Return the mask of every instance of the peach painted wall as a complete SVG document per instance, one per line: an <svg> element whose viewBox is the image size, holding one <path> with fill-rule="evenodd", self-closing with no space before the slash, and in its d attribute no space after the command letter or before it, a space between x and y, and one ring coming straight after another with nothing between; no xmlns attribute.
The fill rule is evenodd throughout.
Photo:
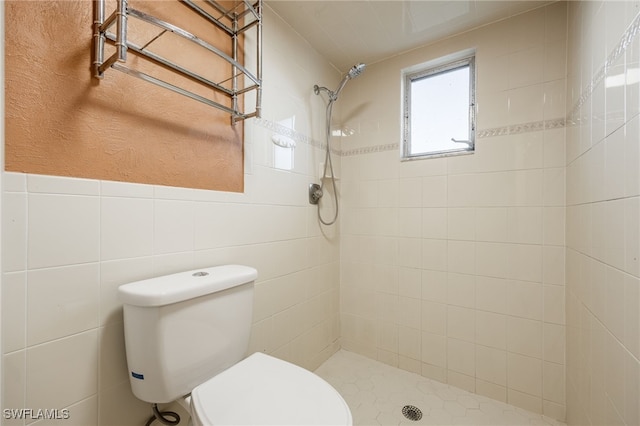
<svg viewBox="0 0 640 426"><path fill-rule="evenodd" d="M91 75L93 3L88 1L62 1L32 2L10 1L6 3L6 170L10 171L239 192L243 191L243 123L231 126L229 114L111 69L107 70L101 81ZM212 25L206 23L178 2L130 2L132 6L187 28L220 48L230 49L230 41L221 39ZM205 52L196 51L172 34L153 43L161 54L189 67L213 70L206 76L220 82L228 68ZM130 52L127 64L173 83L178 83L168 71L149 66ZM159 31L141 25L130 18L130 39L142 44ZM211 96L194 82L182 82L203 96ZM113 10L113 2L108 2L106 16Z"/></svg>

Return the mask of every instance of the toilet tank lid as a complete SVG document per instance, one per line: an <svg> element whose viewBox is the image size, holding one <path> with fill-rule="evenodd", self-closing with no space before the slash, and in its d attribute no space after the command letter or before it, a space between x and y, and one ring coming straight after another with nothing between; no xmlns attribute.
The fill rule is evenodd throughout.
<svg viewBox="0 0 640 426"><path fill-rule="evenodd" d="M257 277L257 270L251 267L240 265L225 265L182 272L134 282L122 285L118 289L119 300L124 304L145 307L162 306L225 290L240 285L254 281Z"/></svg>

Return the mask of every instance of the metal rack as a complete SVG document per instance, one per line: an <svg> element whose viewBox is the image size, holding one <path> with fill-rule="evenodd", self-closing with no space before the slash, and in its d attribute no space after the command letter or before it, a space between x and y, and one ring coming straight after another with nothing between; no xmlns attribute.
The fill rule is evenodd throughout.
<svg viewBox="0 0 640 426"><path fill-rule="evenodd" d="M112 68L188 97L231 114L232 123L252 117L261 117L262 54L262 0L251 3L247 0L235 0L227 3L233 6L227 9L216 0L203 0L198 3L191 0L179 0L198 15L213 24L231 39L231 55L182 28L130 7L126 0L117 0L116 10L105 18L105 0L94 0L93 46L94 50L93 73L96 78L102 78L105 70ZM221 81L215 81L176 63L152 51L153 44L167 33L171 33L191 42L220 58L230 65L230 75ZM128 50L191 81L198 83L207 89L212 89L211 96L204 96L160 79L149 74L126 66ZM255 29L255 48L256 52L255 71L251 73L239 60L239 37L250 29ZM160 30L157 34L143 44L137 44L127 39L130 17L149 24ZM242 111L240 97L251 92L255 93L255 109L251 112ZM115 52L105 60L105 44L115 45ZM226 105L214 99L216 94L221 94L229 99ZM116 29L115 34L109 31L115 25Z"/></svg>

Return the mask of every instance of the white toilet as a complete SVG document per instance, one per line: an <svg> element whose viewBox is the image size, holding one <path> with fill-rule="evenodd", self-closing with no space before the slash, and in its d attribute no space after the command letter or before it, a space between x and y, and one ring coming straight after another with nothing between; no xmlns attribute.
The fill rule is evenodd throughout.
<svg viewBox="0 0 640 426"><path fill-rule="evenodd" d="M257 276L256 269L238 265L227 265L179 273L126 284L119 287L119 298L123 302L126 354L132 391L137 398L154 404L177 401L190 411L192 423L196 426L225 425L352 425L352 417L347 404L334 388L321 378L302 368L262 353L255 353L243 360L249 342L253 305L254 282Z"/></svg>

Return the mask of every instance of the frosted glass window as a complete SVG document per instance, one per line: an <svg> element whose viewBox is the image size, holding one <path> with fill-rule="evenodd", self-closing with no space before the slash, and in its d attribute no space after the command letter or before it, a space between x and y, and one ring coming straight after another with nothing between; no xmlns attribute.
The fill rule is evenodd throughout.
<svg viewBox="0 0 640 426"><path fill-rule="evenodd" d="M421 70L405 76L404 126L403 155L405 159L470 152L474 152L475 122L475 83L474 57L470 57L442 65Z"/></svg>

